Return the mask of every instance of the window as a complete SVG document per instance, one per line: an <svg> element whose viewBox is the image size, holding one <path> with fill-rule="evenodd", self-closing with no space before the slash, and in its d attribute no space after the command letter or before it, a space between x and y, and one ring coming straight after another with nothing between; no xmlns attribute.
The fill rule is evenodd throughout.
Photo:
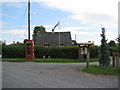
<svg viewBox="0 0 120 90"><path fill-rule="evenodd" d="M50 45L48 43L44 43L44 46L47 47Z"/></svg>
<svg viewBox="0 0 120 90"><path fill-rule="evenodd" d="M60 46L63 46L63 44L60 44Z"/></svg>

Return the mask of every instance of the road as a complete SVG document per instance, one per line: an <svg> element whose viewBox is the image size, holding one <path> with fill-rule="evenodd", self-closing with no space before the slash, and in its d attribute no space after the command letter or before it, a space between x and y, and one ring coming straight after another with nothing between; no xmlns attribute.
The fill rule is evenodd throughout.
<svg viewBox="0 0 120 90"><path fill-rule="evenodd" d="M82 68L86 66L86 63L37 63L29 62L17 63L3 62L2 65L2 84L3 88L118 88L118 78L117 76L113 76L105 75L107 76L101 75L94 75L86 73L81 71ZM90 63L93 64L97 64L95 63Z"/></svg>

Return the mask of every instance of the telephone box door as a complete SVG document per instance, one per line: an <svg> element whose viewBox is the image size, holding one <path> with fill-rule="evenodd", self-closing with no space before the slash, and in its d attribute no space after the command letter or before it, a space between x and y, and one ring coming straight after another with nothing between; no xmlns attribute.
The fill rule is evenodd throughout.
<svg viewBox="0 0 120 90"><path fill-rule="evenodd" d="M34 41L32 40L25 40L25 59L28 60L33 60L35 58L34 55Z"/></svg>

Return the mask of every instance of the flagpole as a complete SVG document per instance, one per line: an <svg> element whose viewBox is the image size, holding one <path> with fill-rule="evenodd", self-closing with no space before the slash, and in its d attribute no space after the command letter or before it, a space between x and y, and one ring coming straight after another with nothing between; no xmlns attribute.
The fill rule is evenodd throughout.
<svg viewBox="0 0 120 90"><path fill-rule="evenodd" d="M59 22L59 47L60 45L60 20Z"/></svg>
<svg viewBox="0 0 120 90"><path fill-rule="evenodd" d="M59 25L59 28L58 26L59 30L58 40L59 38L58 43L59 45L57 46L60 46L60 20L54 27L52 30L54 33L54 29Z"/></svg>
<svg viewBox="0 0 120 90"><path fill-rule="evenodd" d="M76 40L76 33L75 35L75 42Z"/></svg>

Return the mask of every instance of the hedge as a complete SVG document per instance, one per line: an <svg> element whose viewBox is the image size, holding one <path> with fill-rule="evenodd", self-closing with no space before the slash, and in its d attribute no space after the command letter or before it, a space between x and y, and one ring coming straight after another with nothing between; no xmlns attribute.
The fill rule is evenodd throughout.
<svg viewBox="0 0 120 90"><path fill-rule="evenodd" d="M90 49L90 57L93 58L98 58L99 54L99 46L91 46Z"/></svg>
<svg viewBox="0 0 120 90"><path fill-rule="evenodd" d="M49 56L52 58L64 58L73 59L77 59L78 57L78 48L77 46L63 47L45 47L35 46L35 57L38 58L42 58L44 56L48 57ZM24 58L25 56L25 50L24 45L3 45L2 48L2 57L5 58ZM90 54L91 58L98 58L98 56L99 46L91 46L90 50L91 52Z"/></svg>
<svg viewBox="0 0 120 90"><path fill-rule="evenodd" d="M40 58L44 56L48 57L49 56L52 58L67 58L74 59L78 57L77 48L78 47L41 47L37 46L36 48L35 46L35 56L36 58Z"/></svg>
<svg viewBox="0 0 120 90"><path fill-rule="evenodd" d="M3 45L2 48L2 57L5 58L24 58L25 57L24 54L25 56L25 51L24 46L16 45L11 45L13 46L7 45Z"/></svg>

